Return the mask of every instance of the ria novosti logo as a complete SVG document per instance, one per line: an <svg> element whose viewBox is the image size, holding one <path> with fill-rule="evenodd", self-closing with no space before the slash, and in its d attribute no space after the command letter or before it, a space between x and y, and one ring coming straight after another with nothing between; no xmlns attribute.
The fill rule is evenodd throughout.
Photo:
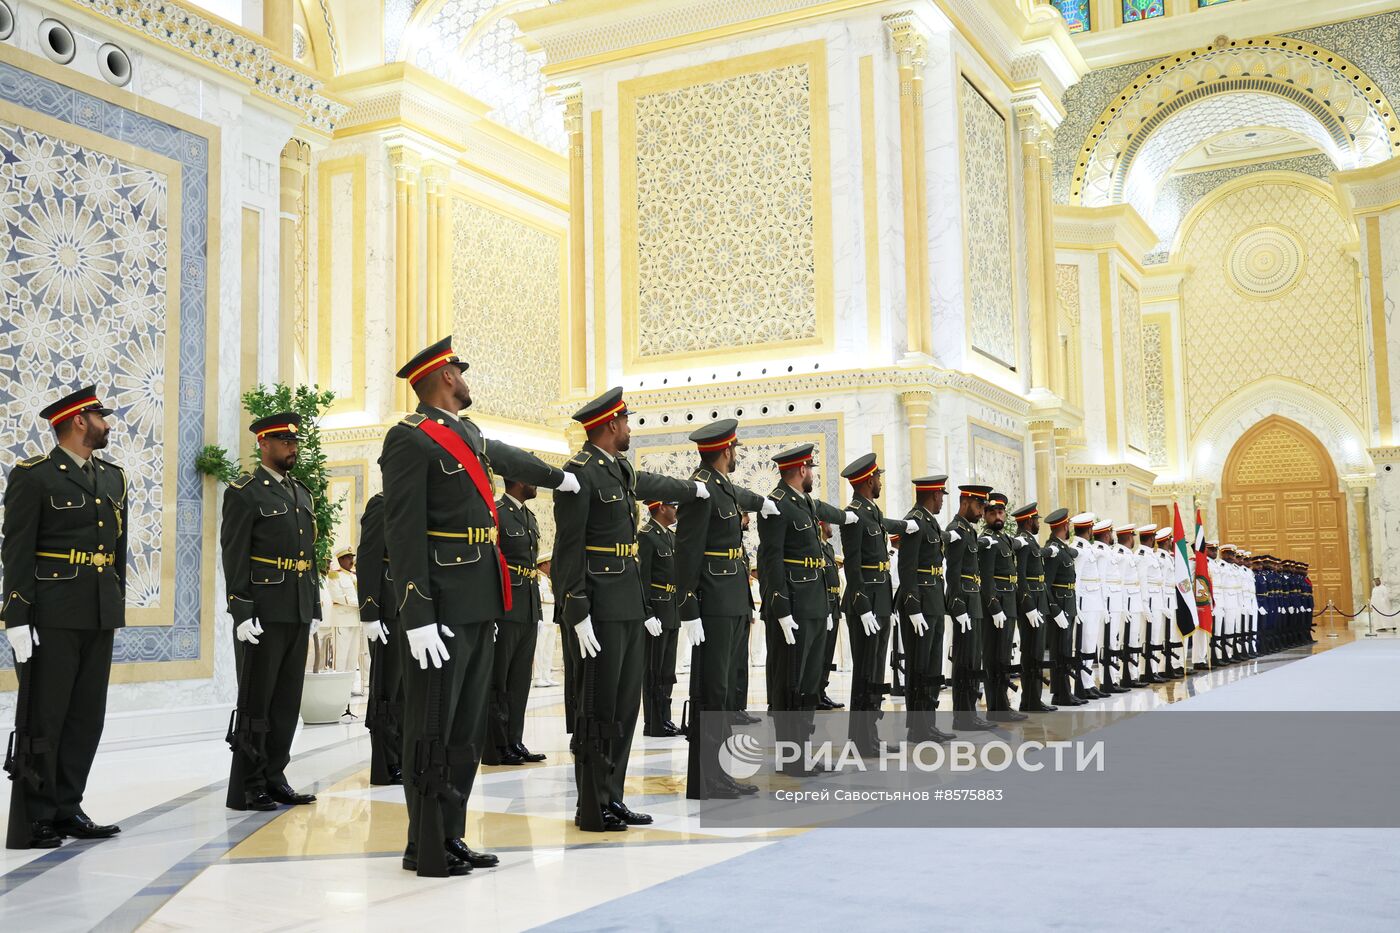
<svg viewBox="0 0 1400 933"><path fill-rule="evenodd" d="M731 777L737 780L749 779L758 772L764 760L764 748L757 738L749 734L740 732L729 736L719 748L718 757L721 768Z"/></svg>

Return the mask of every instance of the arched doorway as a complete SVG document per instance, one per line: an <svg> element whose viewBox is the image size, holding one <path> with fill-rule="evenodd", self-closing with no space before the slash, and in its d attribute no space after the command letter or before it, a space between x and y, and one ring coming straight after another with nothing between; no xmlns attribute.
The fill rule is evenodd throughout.
<svg viewBox="0 0 1400 933"><path fill-rule="evenodd" d="M1222 496L1218 502L1220 540L1260 553L1307 562L1319 609L1330 599L1341 608L1353 607L1345 493L1340 490L1336 471L1326 449L1305 427L1278 415L1268 417L1241 436L1227 458L1222 476Z"/></svg>

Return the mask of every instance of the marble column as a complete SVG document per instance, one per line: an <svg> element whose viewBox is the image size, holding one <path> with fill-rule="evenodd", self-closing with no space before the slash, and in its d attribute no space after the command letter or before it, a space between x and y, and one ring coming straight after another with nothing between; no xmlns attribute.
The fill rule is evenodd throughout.
<svg viewBox="0 0 1400 933"><path fill-rule="evenodd" d="M1054 421L1030 421L1028 425L1033 442L1035 470L1035 496L1043 513L1053 510L1054 504L1059 501L1059 473L1056 450L1056 434Z"/></svg>
<svg viewBox="0 0 1400 933"><path fill-rule="evenodd" d="M279 238L280 278L278 379L292 386L305 382L309 373L307 340L308 335L306 283L306 191L310 160L310 147L301 140L293 139L282 150L280 178L280 211Z"/></svg>
<svg viewBox="0 0 1400 933"><path fill-rule="evenodd" d="M1043 218L1049 206L1042 203L1041 169L1042 165L1041 148L1049 130L1037 110L1031 106L1019 106L1016 110L1016 118L1020 133L1022 160L1025 223L1028 269L1027 275L1031 340L1031 383L1033 387L1054 389L1056 382L1052 376L1053 359L1052 342L1048 336L1054 321L1053 307L1054 287L1047 281L1044 270L1047 262L1053 262L1053 242L1045 240Z"/></svg>
<svg viewBox="0 0 1400 933"><path fill-rule="evenodd" d="M450 202L446 196L447 168L437 162L424 166L423 175L426 205L425 250L426 270L427 334L425 342L430 342L452 334L450 266L446 262L446 245L444 241L445 220L450 217Z"/></svg>
<svg viewBox="0 0 1400 933"><path fill-rule="evenodd" d="M293 0L262 0L262 14L263 34L272 48L285 58L291 59L293 48Z"/></svg>
<svg viewBox="0 0 1400 933"><path fill-rule="evenodd" d="M568 369L568 391L575 396L583 396L587 390L587 300L585 224L585 179L582 92L576 88L564 94L565 120L568 137L570 218L569 223L569 327L567 337Z"/></svg>
<svg viewBox="0 0 1400 933"><path fill-rule="evenodd" d="M900 13L884 18L898 59L900 147L904 234L907 355L928 354L931 330L928 294L927 219L924 164L923 99L923 72L927 59L927 39L916 27L909 13Z"/></svg>
<svg viewBox="0 0 1400 933"><path fill-rule="evenodd" d="M929 410L932 402L932 393L924 391L908 391L900 394L900 399L909 428L910 479L921 477L927 473L927 427Z"/></svg>
<svg viewBox="0 0 1400 933"><path fill-rule="evenodd" d="M390 147L390 162L395 174L395 248L394 257L395 279L395 362L399 365L418 349L416 299L417 292L415 214L416 183L419 161L416 153L404 147ZM396 380L394 389L395 411L410 411L409 390L404 380Z"/></svg>
<svg viewBox="0 0 1400 933"><path fill-rule="evenodd" d="M1358 543L1358 552L1354 557L1354 565L1357 569L1352 588L1354 606L1359 606L1366 601L1371 588L1373 560L1370 514L1370 491L1376 484L1376 478L1370 475L1344 477L1344 482L1352 508L1352 516L1356 526L1355 539Z"/></svg>
<svg viewBox="0 0 1400 933"><path fill-rule="evenodd" d="M1400 590L1400 446L1373 447L1369 452L1376 467L1375 484L1368 497L1371 505L1371 538L1373 550L1372 576L1379 576L1394 590ZM1389 624L1395 624L1396 620L1391 620Z"/></svg>

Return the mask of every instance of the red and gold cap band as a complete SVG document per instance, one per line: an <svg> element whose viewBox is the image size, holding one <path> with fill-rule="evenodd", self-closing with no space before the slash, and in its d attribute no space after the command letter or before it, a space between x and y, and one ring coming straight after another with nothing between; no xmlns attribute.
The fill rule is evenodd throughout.
<svg viewBox="0 0 1400 933"><path fill-rule="evenodd" d="M447 351L427 361L409 373L406 378L411 385L448 363L456 360L456 353L450 347Z"/></svg>
<svg viewBox="0 0 1400 933"><path fill-rule="evenodd" d="M970 498L981 499L987 499L990 494L985 492L972 490L967 490L961 490L961 494Z"/></svg>
<svg viewBox="0 0 1400 933"><path fill-rule="evenodd" d="M1049 523L1049 527L1054 528L1061 527L1069 523L1070 519L1067 515L1066 517L1057 522L1053 522Z"/></svg>
<svg viewBox="0 0 1400 933"><path fill-rule="evenodd" d="M790 460L776 462L777 468L781 471L789 470L811 463L813 458L809 453L804 455Z"/></svg>
<svg viewBox="0 0 1400 933"><path fill-rule="evenodd" d="M267 426L257 431L255 436L259 440L271 434L284 433L296 434L299 431L297 425L292 423L285 423Z"/></svg>
<svg viewBox="0 0 1400 933"><path fill-rule="evenodd" d="M1022 522L1038 515L1038 510L1034 509L1022 514L1017 514L1013 516L1018 522Z"/></svg>
<svg viewBox="0 0 1400 933"><path fill-rule="evenodd" d="M620 399L616 404L605 411L581 423L585 430L590 430L594 427L608 422L626 411L626 403Z"/></svg>
<svg viewBox="0 0 1400 933"><path fill-rule="evenodd" d="M98 399L94 396L76 402L49 417L50 426L56 426L71 417L90 407L94 407L99 405Z"/></svg>
<svg viewBox="0 0 1400 933"><path fill-rule="evenodd" d="M944 490L946 486L946 482L940 482L936 483L915 483L914 487L916 491L923 492Z"/></svg>
<svg viewBox="0 0 1400 933"><path fill-rule="evenodd" d="M726 448L733 444L737 436L735 432L731 432L720 438L714 440L702 442L697 442L697 447L699 451L707 452L717 450L721 450Z"/></svg>
<svg viewBox="0 0 1400 933"><path fill-rule="evenodd" d="M865 470L857 474L847 477L852 486L858 485L868 479L880 470L877 463L873 463Z"/></svg>

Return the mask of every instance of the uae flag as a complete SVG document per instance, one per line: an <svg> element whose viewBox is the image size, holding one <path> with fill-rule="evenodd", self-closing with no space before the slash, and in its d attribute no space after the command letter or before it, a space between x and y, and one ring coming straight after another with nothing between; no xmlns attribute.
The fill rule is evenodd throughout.
<svg viewBox="0 0 1400 933"><path fill-rule="evenodd" d="M1193 542L1194 559L1193 580L1194 600L1199 628L1209 634L1213 634L1213 586L1210 575L1204 532L1200 509L1197 507L1195 531Z"/></svg>
<svg viewBox="0 0 1400 933"><path fill-rule="evenodd" d="M1188 557L1188 546L1184 533L1184 528L1178 505L1173 504L1174 517L1173 538L1175 554L1175 567L1174 580L1177 592L1175 619L1180 633L1184 637L1192 633L1197 627L1196 621L1197 613L1195 596L1192 585L1191 563Z"/></svg>

